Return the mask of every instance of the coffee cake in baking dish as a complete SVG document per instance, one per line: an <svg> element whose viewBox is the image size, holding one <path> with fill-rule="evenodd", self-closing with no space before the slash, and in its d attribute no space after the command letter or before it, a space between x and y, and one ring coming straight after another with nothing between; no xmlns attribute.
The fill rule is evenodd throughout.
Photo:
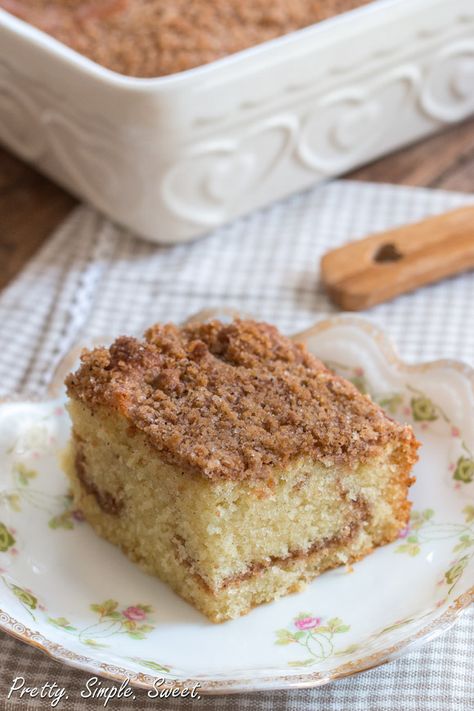
<svg viewBox="0 0 474 711"><path fill-rule="evenodd" d="M1 7L43 30L87 57L106 67L123 74L139 77L153 77L175 73L198 66L288 33L368 3L369 0L238 0L120 0L0 0Z"/></svg>
<svg viewBox="0 0 474 711"><path fill-rule="evenodd" d="M141 340L121 336L109 347L83 352L81 367L66 379L73 430L67 468L77 506L100 535L120 546L129 557L165 582L216 623L246 613L253 607L299 589L324 570L360 559L379 546L393 541L408 521L410 506L407 496L418 445L411 428L391 421L379 407L347 381L333 374L301 345L285 337L269 324L237 319L227 326L217 321L189 326L154 325Z"/></svg>

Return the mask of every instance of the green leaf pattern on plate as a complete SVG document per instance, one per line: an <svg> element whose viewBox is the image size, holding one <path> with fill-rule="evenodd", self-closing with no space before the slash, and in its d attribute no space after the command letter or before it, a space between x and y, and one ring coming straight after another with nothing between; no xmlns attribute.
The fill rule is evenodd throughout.
<svg viewBox="0 0 474 711"><path fill-rule="evenodd" d="M452 562L449 569L444 573L444 582L449 585L448 596L459 581L470 560L474 557L474 506L466 505L463 510L465 524L445 524L434 521L435 512L431 509L426 509L420 512L416 511L412 512L409 526L401 532L400 537L405 540L394 549L396 553L407 554L415 558L421 551L423 543L435 540L456 538L457 542L452 549L454 554L464 553L462 556L457 556Z"/></svg>
<svg viewBox="0 0 474 711"><path fill-rule="evenodd" d="M16 541L12 531L2 522L0 522L0 552L5 553L15 545Z"/></svg>
<svg viewBox="0 0 474 711"><path fill-rule="evenodd" d="M341 619L336 617L326 620L307 612L302 612L293 619L292 627L277 630L275 644L282 645L296 644L309 654L305 659L289 662L289 666L296 667L307 667L336 655L335 637L350 631L350 626L344 623Z"/></svg>
<svg viewBox="0 0 474 711"><path fill-rule="evenodd" d="M89 609L97 615L97 621L81 629L74 627L66 617L53 618L49 617L48 622L69 632L76 634L81 642L90 646L108 646L98 641L115 635L124 634L133 639L138 640L144 639L155 627L150 617L153 611L151 606L143 604L136 604L121 608L116 600L108 599L101 603L92 603Z"/></svg>

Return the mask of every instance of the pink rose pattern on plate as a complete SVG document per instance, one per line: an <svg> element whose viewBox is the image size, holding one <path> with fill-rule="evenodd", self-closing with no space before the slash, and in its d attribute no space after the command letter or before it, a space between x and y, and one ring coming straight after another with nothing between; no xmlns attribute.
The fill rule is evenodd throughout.
<svg viewBox="0 0 474 711"><path fill-rule="evenodd" d="M295 619L295 626L300 630L305 630L312 629L321 625L322 618L318 617L314 617L308 616L310 617L300 617Z"/></svg>
<svg viewBox="0 0 474 711"><path fill-rule="evenodd" d="M130 620L135 621L142 621L146 619L147 615L143 607L134 606L130 606L123 611L122 615Z"/></svg>
<svg viewBox="0 0 474 711"><path fill-rule="evenodd" d="M350 630L350 626L346 624L339 618L332 618L326 621L321 617L303 612L293 619L293 627L280 629L276 631L277 638L275 643L279 645L295 644L303 648L308 655L305 659L289 662L289 666L296 667L307 667L338 654L335 647L335 639L337 635L344 634Z"/></svg>
<svg viewBox="0 0 474 711"><path fill-rule="evenodd" d="M152 606L142 604L130 605L121 609L117 600L109 599L101 603L90 605L90 609L98 615L98 621L84 628L80 629L71 624L65 617L48 618L48 622L69 632L77 635L80 641L89 646L100 647L108 646L101 641L114 635L125 634L132 639L139 640L145 639L155 627L151 618Z"/></svg>

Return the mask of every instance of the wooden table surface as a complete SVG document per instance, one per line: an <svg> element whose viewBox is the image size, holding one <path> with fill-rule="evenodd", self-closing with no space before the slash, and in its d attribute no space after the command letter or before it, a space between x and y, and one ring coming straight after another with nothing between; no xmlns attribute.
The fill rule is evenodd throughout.
<svg viewBox="0 0 474 711"><path fill-rule="evenodd" d="M21 269L52 231L77 203L76 199L5 150L0 147L0 289L4 287ZM474 119L451 128L438 135L375 162L348 175L352 179L403 184L469 192L474 192Z"/></svg>

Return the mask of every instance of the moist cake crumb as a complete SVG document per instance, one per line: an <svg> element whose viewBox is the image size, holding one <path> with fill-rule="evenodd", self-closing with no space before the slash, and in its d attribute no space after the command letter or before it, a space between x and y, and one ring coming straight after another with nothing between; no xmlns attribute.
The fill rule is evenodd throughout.
<svg viewBox="0 0 474 711"><path fill-rule="evenodd" d="M365 4L372 0L253 0L249 3L236 0L100 0L0 0L0 7L36 26L87 57L106 67L122 74L139 77L153 77L175 73L198 66L307 26Z"/></svg>

